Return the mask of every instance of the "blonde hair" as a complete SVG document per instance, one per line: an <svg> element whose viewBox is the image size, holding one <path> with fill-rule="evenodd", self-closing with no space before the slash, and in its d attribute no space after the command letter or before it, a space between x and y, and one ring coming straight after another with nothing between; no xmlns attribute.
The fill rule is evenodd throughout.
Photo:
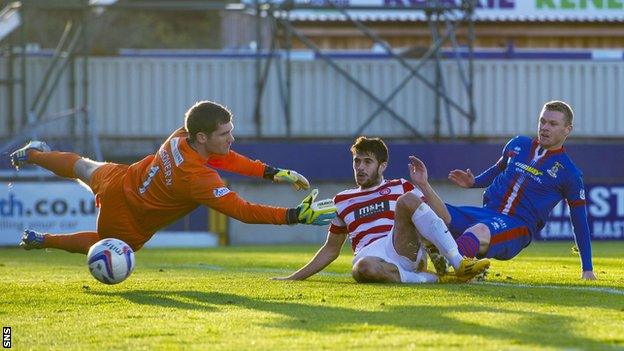
<svg viewBox="0 0 624 351"><path fill-rule="evenodd" d="M564 116L566 125L571 125L573 121L574 115L573 111L569 104L565 102L557 100L553 100L545 103L543 107L542 111L552 111L561 112Z"/></svg>

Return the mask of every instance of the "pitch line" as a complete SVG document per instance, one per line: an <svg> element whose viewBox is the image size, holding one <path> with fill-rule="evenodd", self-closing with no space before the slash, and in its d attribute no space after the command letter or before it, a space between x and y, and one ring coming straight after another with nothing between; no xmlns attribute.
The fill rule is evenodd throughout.
<svg viewBox="0 0 624 351"><path fill-rule="evenodd" d="M273 273L280 274L291 273L295 271L290 269L268 268L256 268L252 267L244 268L235 268L237 269L217 265L203 264L183 264L181 265L173 265L161 266L167 268L197 268L215 271L232 271L236 272L259 273ZM352 275L347 273L342 273L326 272L322 271L314 275L341 276L348 277Z"/></svg>
<svg viewBox="0 0 624 351"><path fill-rule="evenodd" d="M525 288L534 288L590 292L594 292L615 295L624 295L624 290L614 289L616 288L594 287L570 286L542 285L520 284L513 283L495 282L482 281L471 283L477 285L486 285L506 287ZM222 266L203 264L197 265L173 265L176 267L198 268L217 271L234 271L241 272L264 273L284 274L291 273L294 271L288 269L268 268L254 268L252 267L236 269L227 268ZM326 272L322 271L315 275L329 276L350 277L352 274L346 273Z"/></svg>
<svg viewBox="0 0 624 351"><path fill-rule="evenodd" d="M538 288L547 289L566 290L588 292L596 292L617 295L624 295L624 290L614 289L616 288L594 287L568 286L544 285L517 284L512 283L494 282L489 282L486 281L482 282L476 282L475 284L483 285L487 285L507 287L528 288Z"/></svg>

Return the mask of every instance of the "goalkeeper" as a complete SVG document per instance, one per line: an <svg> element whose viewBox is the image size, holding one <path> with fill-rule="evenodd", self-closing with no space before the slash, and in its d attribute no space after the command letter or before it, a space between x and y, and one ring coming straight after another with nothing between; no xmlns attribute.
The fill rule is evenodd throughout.
<svg viewBox="0 0 624 351"><path fill-rule="evenodd" d="M291 183L297 190L307 190L310 186L306 178L294 171L271 167L257 160L253 161L231 150L231 145L234 141L232 115L228 109L215 102L203 101L197 103L188 110L185 116L185 126L175 131L166 139L157 152L132 165L96 162L73 153L52 151L43 141L33 141L10 155L13 165L17 168L27 163L34 164L49 170L62 177L76 179L88 185L96 197L96 204L99 208L96 231L67 234L51 234L25 230L20 245L25 249L56 248L76 253L86 254L92 245L103 238L115 238L123 240L135 250L140 249L157 231L189 213L199 206L204 205L246 223L269 224L296 224L327 225L335 216L335 208L331 200L315 202L317 191L313 190L297 207L284 208L252 203L244 200L226 186L215 169L228 171L247 176L260 177L277 182Z"/></svg>

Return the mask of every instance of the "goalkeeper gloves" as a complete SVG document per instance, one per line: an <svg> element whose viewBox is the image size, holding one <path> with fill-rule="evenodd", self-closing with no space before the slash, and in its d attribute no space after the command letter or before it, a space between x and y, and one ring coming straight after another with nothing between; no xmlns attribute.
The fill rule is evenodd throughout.
<svg viewBox="0 0 624 351"><path fill-rule="evenodd" d="M309 189L310 185L307 179L302 175L292 170L274 168L266 165L265 169L264 178L269 179L275 182L284 182L291 183L295 190L299 190L303 189L305 190Z"/></svg>
<svg viewBox="0 0 624 351"><path fill-rule="evenodd" d="M289 209L287 213L287 224L294 224L299 223L303 224L318 225L320 226L329 224L334 217L336 217L336 208L332 199L327 199L316 201L315 200L318 194L318 189L313 189L311 193L303 199L301 203L295 208Z"/></svg>

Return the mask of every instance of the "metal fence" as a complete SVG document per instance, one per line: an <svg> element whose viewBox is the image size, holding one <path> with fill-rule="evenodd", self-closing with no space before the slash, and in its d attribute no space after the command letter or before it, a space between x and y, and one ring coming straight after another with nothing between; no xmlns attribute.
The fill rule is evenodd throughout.
<svg viewBox="0 0 624 351"><path fill-rule="evenodd" d="M236 136L256 136L253 114L255 94L254 59L160 58L138 57L105 57L90 59L89 89L90 113L101 137L127 137L160 138L181 125L184 112L194 102L206 99L218 101L230 107L235 114ZM477 60L475 64L475 103L477 119L474 128L474 136L501 137L535 133L538 114L543 103L551 99L562 99L571 103L576 112L574 135L578 137L620 137L624 135L624 63L620 61L561 61ZM365 123L377 106L330 67L318 60L292 62L292 137L350 137ZM435 94L418 80L412 80L389 105L425 136L434 135ZM392 60L340 60L338 64L381 97L388 95L409 72ZM282 110L275 65L269 75L269 82L264 97L260 135L268 137L286 137L285 117ZM409 132L386 113L382 113L365 127L363 134L390 137L410 137ZM22 125L20 89L14 89L14 116L8 116L7 84L0 86L0 137L10 137L8 118L13 118L14 125ZM443 62L445 85L450 96L467 106L465 92L460 88L458 68L454 62ZM26 80L28 84L27 101L32 101L35 90L43 78L48 58L28 59ZM454 112L448 120L442 109L440 136L468 136L468 121ZM70 107L69 75L67 71L52 98L47 111L53 113ZM421 73L433 82L434 76L433 67L426 66ZM7 78L6 62L0 59L0 80ZM67 127L57 127L56 133L67 133ZM80 70L76 69L76 82L81 82ZM19 68L15 67L15 77L19 78Z"/></svg>

